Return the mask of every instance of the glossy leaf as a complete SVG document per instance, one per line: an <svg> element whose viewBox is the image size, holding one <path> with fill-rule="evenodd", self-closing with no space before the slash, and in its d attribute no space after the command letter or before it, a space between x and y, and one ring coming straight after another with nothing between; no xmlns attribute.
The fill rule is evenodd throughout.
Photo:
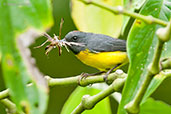
<svg viewBox="0 0 171 114"><path fill-rule="evenodd" d="M31 28L37 29L39 32L43 31L48 27L52 25L52 19L50 3L48 0L35 0L37 1L31 0L24 1L22 0L1 0L0 3L0 12L1 10L0 17L0 51L2 55L2 69L5 82L7 88L9 88L10 92L10 96L12 100L16 105L19 113L26 112L24 113L37 114L41 114L45 113L48 97L48 91L47 84L45 84L45 81L38 72L38 70L35 74L35 70L33 66L32 69L28 69L28 67L31 62L26 62L24 57L20 55L22 55L22 53L29 53L28 50L22 52L19 48L22 44L17 38L22 32L27 30ZM27 87L29 86L26 85L31 82L33 82L32 86ZM24 36L22 40L26 40Z"/></svg>
<svg viewBox="0 0 171 114"><path fill-rule="evenodd" d="M140 87L142 83L145 78L147 71L147 67L151 62L154 55L154 50L156 46L157 41L157 37L155 34L156 30L161 26L154 24L149 24L145 23L142 21L137 19L134 23L129 34L128 39L128 44L127 46L130 63L128 74L128 78L124 87L122 99L120 104L119 107L118 113L121 114L125 114L126 112L124 108L124 107L128 102L132 100ZM170 19L171 15L171 9L170 5L171 1L169 0L147 0L145 4L142 8L140 12L140 14L145 15L151 15L158 18L168 21ZM158 86L163 80L163 77L159 77L158 80L153 79L153 80L150 87L152 87L146 94L150 95ZM171 45L167 45L165 50L162 51L165 51L162 56L165 57L169 57L170 55ZM171 40L167 43L170 44Z"/></svg>
<svg viewBox="0 0 171 114"><path fill-rule="evenodd" d="M151 82L147 90L145 95L144 96L141 104L145 102L148 97L157 89L160 85L168 76L164 75L165 74L160 73L160 75L156 75Z"/></svg>
<svg viewBox="0 0 171 114"><path fill-rule="evenodd" d="M142 7L146 0L124 0L124 6L127 10L132 11L138 10Z"/></svg>
<svg viewBox="0 0 171 114"><path fill-rule="evenodd" d="M83 3L77 0L72 0L72 17L79 31L89 32L105 34L110 36L115 37L117 38L120 34L121 29L123 21L123 16L121 15L115 15L112 13L96 6L90 5L86 5ZM96 0L111 6L117 6L122 5L122 0L106 0L108 1L102 0Z"/></svg>
<svg viewBox="0 0 171 114"><path fill-rule="evenodd" d="M124 3L124 7L125 9L130 11L131 12L135 12L135 10L139 10L145 2L147 0L124 0L123 5ZM130 31L127 29L126 30L127 26L129 28L128 26L131 26L127 23L130 21L131 21L129 16L124 16L123 24L122 31L122 35L126 32Z"/></svg>
<svg viewBox="0 0 171 114"><path fill-rule="evenodd" d="M139 10L145 2L147 0L124 0L124 5L126 8L130 8L127 10L133 10L131 11L138 10Z"/></svg>
<svg viewBox="0 0 171 114"><path fill-rule="evenodd" d="M170 105L163 103L165 102L160 101L156 101L151 98L149 98L145 101L146 102L142 104L140 110L140 114L170 114L171 112L171 106L168 106Z"/></svg>
<svg viewBox="0 0 171 114"><path fill-rule="evenodd" d="M65 103L65 104L62 110L61 114L70 114L80 103L83 96L88 94L90 95L94 95L100 92L99 90L89 87L84 88L80 87L77 87L75 91L73 92ZM105 99L101 101L97 104L96 105L93 109L84 111L83 114L111 114L110 103L109 98L105 98Z"/></svg>

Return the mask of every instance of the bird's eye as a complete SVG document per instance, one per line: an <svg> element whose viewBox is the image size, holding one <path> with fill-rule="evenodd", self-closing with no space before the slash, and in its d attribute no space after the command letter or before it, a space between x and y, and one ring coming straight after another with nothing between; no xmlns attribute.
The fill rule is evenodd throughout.
<svg viewBox="0 0 171 114"><path fill-rule="evenodd" d="M73 36L72 38L75 42L77 40L77 36Z"/></svg>

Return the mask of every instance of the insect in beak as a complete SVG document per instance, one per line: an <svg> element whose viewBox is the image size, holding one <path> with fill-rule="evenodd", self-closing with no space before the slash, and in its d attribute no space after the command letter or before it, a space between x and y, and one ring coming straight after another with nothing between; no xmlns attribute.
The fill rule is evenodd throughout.
<svg viewBox="0 0 171 114"><path fill-rule="evenodd" d="M44 36L48 39L46 41L39 46L38 46L34 48L39 48L43 46L48 42L50 42L50 44L46 46L45 50L47 51L45 53L47 56L52 49L57 47L59 51L59 57L61 55L62 51L61 47L65 44L61 43L64 41L62 39L61 41L61 36L62 28L64 21L64 19L62 18L60 23L59 36L56 36L55 33L53 38L49 35L46 33L44 33Z"/></svg>
<svg viewBox="0 0 171 114"><path fill-rule="evenodd" d="M39 46L33 48L39 48L43 46L48 42L50 42L50 44L46 46L45 50L47 51L45 53L47 56L52 49L57 47L59 51L59 57L62 53L62 47L64 46L69 53L69 49L66 47L69 46L73 45L80 46L84 46L84 44L77 43L73 42L67 42L65 38L64 37L61 41L61 34L62 28L64 21L64 19L62 18L60 23L59 36L56 36L55 33L53 38L49 35L46 33L44 33L44 36L48 39L46 41Z"/></svg>

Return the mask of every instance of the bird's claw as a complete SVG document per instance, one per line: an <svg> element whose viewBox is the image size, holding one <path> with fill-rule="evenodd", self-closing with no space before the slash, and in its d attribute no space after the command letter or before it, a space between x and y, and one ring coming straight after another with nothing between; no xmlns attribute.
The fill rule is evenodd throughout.
<svg viewBox="0 0 171 114"><path fill-rule="evenodd" d="M81 80L85 79L89 76L91 75L87 73L82 72L84 73L81 73L80 77L78 81L79 86L80 85L82 84L80 84Z"/></svg>
<svg viewBox="0 0 171 114"><path fill-rule="evenodd" d="M81 73L81 80L84 79L85 79L89 76L91 75L87 73L82 72L84 73Z"/></svg>
<svg viewBox="0 0 171 114"><path fill-rule="evenodd" d="M108 77L109 73L107 72L104 76L103 78L106 83L108 83Z"/></svg>

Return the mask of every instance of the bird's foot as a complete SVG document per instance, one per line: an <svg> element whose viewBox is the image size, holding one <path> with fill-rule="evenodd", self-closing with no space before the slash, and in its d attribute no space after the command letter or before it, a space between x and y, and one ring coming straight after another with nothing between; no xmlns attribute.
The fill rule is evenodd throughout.
<svg viewBox="0 0 171 114"><path fill-rule="evenodd" d="M84 72L80 74L80 77L78 81L79 86L80 85L82 84L80 84L81 80L85 79L89 76L91 75L88 73L84 73Z"/></svg>
<svg viewBox="0 0 171 114"><path fill-rule="evenodd" d="M117 67L121 65L119 64L115 66L109 70L107 72L104 76L105 77L103 77L105 82L108 84L108 76L114 69L115 71Z"/></svg>
<svg viewBox="0 0 171 114"><path fill-rule="evenodd" d="M90 73L83 73L85 72L81 73L81 78L79 80L79 85L82 79L85 79L90 76L101 75L99 74L105 73L105 71L102 71L94 73L88 74Z"/></svg>
<svg viewBox="0 0 171 114"><path fill-rule="evenodd" d="M81 81L83 79L85 79L89 76L91 76L91 74L87 73L83 73L85 72L81 73L81 79L80 77Z"/></svg>
<svg viewBox="0 0 171 114"><path fill-rule="evenodd" d="M104 76L105 77L103 77L105 82L108 83L108 75L112 72L111 68Z"/></svg>

